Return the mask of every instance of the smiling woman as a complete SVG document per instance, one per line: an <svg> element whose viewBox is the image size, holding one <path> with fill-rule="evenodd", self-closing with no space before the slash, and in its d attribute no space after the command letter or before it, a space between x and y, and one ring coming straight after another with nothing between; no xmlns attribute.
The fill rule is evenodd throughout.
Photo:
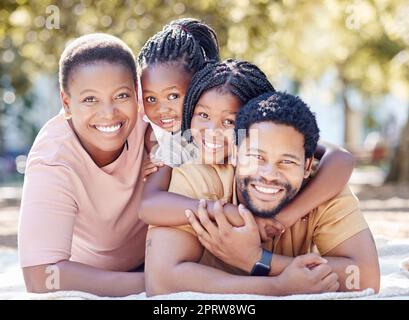
<svg viewBox="0 0 409 320"><path fill-rule="evenodd" d="M61 98L64 111L46 123L36 138L28 158L21 206L19 236L19 253L27 290L34 292L43 292L59 290L75 290L110 296L126 295L144 290L144 273L126 272L142 266L144 259L146 225L137 218L142 192L141 166L144 154L143 137L147 126L138 115L136 89L136 68L134 56L129 48L120 39L104 34L93 34L78 38L65 49L60 60L60 72ZM59 279L51 286L48 280L50 266L58 271Z"/></svg>

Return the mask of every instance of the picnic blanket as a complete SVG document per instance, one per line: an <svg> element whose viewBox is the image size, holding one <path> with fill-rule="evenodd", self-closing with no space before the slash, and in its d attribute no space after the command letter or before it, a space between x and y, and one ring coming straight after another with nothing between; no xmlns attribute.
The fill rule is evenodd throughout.
<svg viewBox="0 0 409 320"><path fill-rule="evenodd" d="M65 291L42 294L26 293L21 271L18 265L17 254L16 250L4 249L0 251L0 300L6 299L45 300L78 299L82 300L95 299L95 300L106 299L141 300L147 299L158 300L226 300L301 300L370 299L402 299L409 300L409 240L397 240L389 241L383 238L376 239L380 261L381 271L381 291L376 295L372 289L356 292L343 292L316 294L309 294L285 296L283 297L241 294L209 294L194 292L183 292L152 297L147 297L145 293L135 294L120 298L102 297L83 292L73 291Z"/></svg>

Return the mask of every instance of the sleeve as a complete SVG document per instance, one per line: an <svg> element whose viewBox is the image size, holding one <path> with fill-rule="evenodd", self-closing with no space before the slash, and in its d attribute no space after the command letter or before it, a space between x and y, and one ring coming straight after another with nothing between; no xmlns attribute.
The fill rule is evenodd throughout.
<svg viewBox="0 0 409 320"><path fill-rule="evenodd" d="M359 208L359 201L351 191L347 187L337 196L318 209L315 219L316 219L313 240L321 255L324 255L351 237L363 230L368 228L367 222Z"/></svg>
<svg viewBox="0 0 409 320"><path fill-rule="evenodd" d="M71 255L71 248L75 219L78 209L73 192L74 188L70 171L66 168L62 166L53 166L41 164L36 164L27 169L23 190L20 212L18 243L20 263L21 267L25 267L46 264L55 263L62 260L68 260Z"/></svg>
<svg viewBox="0 0 409 320"><path fill-rule="evenodd" d="M185 164L177 168L173 168L171 180L168 191L194 199L215 199L222 198L223 194L223 186L218 183L219 178L215 176L214 172L207 168L189 164ZM196 236L194 229L189 225L173 227L182 230ZM151 228L155 226L150 226Z"/></svg>

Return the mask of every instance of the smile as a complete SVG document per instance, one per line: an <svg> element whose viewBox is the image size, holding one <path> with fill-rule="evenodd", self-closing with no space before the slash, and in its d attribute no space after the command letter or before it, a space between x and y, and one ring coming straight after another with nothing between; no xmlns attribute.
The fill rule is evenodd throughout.
<svg viewBox="0 0 409 320"><path fill-rule="evenodd" d="M282 190L281 188L271 187L264 187L256 185L254 185L254 188L259 192L267 194L276 194Z"/></svg>
<svg viewBox="0 0 409 320"><path fill-rule="evenodd" d="M205 148L212 151L215 151L223 147L223 144L216 144L208 142L204 140L202 140L202 143Z"/></svg>
<svg viewBox="0 0 409 320"><path fill-rule="evenodd" d="M176 119L174 118L165 118L160 120L160 123L162 127L173 127L175 123Z"/></svg>
<svg viewBox="0 0 409 320"><path fill-rule="evenodd" d="M105 133L115 133L119 131L122 126L123 126L124 122L117 122L117 123L106 125L94 125L95 128L99 131Z"/></svg>

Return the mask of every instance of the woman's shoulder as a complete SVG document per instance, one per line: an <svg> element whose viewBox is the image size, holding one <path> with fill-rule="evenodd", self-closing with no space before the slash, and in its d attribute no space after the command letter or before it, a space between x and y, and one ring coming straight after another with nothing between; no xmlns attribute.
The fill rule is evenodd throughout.
<svg viewBox="0 0 409 320"><path fill-rule="evenodd" d="M27 168L35 164L56 165L61 164L65 165L69 164L70 160L79 156L79 152L77 144L77 138L62 114L58 114L58 115L49 120L40 130L32 146L28 156Z"/></svg>

